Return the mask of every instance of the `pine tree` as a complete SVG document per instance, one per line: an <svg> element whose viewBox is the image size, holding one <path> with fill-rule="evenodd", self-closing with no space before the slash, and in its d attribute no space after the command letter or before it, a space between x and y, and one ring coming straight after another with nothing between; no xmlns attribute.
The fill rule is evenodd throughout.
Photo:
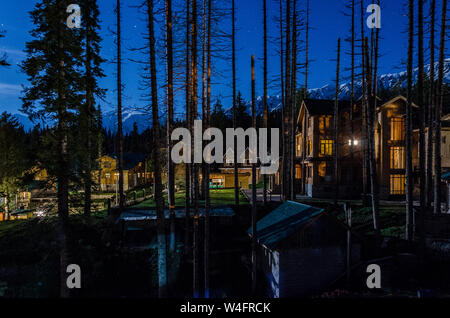
<svg viewBox="0 0 450 318"><path fill-rule="evenodd" d="M6 53L4 54L0 57L0 66L9 66L11 65L7 62L7 58ZM0 30L0 39L4 37L6 32L2 30Z"/></svg>
<svg viewBox="0 0 450 318"><path fill-rule="evenodd" d="M27 167L27 154L25 148L25 134L22 127L19 124L16 118L5 112L0 115L0 195L4 200L5 221L10 219L10 199L11 195L18 192L21 186L21 178Z"/></svg>
<svg viewBox="0 0 450 318"><path fill-rule="evenodd" d="M84 13L82 21L83 34L84 38L84 81L85 99L80 110L79 130L81 139L80 144L82 146L81 153L81 162L84 191L84 214L89 217L91 210L92 172L94 163L98 156L98 147L96 145L99 126L95 124L97 118L96 114L95 97L104 97L104 91L99 87L97 79L105 76L104 75L100 65L104 61L100 55L100 45L101 39L98 33L100 28L98 20L99 14L98 4L96 0L83 0L81 9Z"/></svg>
<svg viewBox="0 0 450 318"><path fill-rule="evenodd" d="M58 185L57 189L59 224L60 270L60 289L61 297L69 297L69 291L66 284L66 269L68 264L67 235L67 223L69 215L69 181L72 176L74 158L70 149L74 149L73 138L69 136L75 120L74 112L83 99L79 89L83 86L80 67L82 59L82 34L81 30L66 28L66 8L71 2L67 1L45 0L37 4L31 14L32 21L35 27L30 33L33 39L26 46L27 59L22 63L22 69L27 75L33 86L25 88L23 98L23 111L32 117L45 119L52 118L56 120L56 126L48 133L52 136L48 141L48 148L41 150L52 154L45 163L45 167L50 175L55 177Z"/></svg>

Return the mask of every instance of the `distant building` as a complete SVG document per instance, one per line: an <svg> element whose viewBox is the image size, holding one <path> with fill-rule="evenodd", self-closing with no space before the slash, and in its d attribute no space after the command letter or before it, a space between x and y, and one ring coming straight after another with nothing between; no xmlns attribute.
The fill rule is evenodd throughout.
<svg viewBox="0 0 450 318"><path fill-rule="evenodd" d="M130 189L150 183L152 179L152 173L147 168L146 161L147 157L145 154L135 153L124 153L123 157L124 161L123 169L124 183L124 190L126 191ZM119 173L118 166L118 157L114 154L102 156L99 160L100 169L93 171L93 177L95 182L99 183L101 191L115 191L118 186Z"/></svg>
<svg viewBox="0 0 450 318"><path fill-rule="evenodd" d="M264 277L264 291L266 296L277 298L294 297L319 293L328 288L331 284L345 273L346 267L346 240L348 228L338 220L321 209L295 202L287 201L257 222L257 234L258 248L257 261L259 276ZM360 244L355 242L352 246L352 264L356 264L360 258ZM252 229L247 232L252 236Z"/></svg>
<svg viewBox="0 0 450 318"><path fill-rule="evenodd" d="M334 100L310 100L306 99L302 103L297 121L296 140L296 163L295 167L296 185L295 192L312 197L332 197L335 188L334 165L335 152L334 123ZM406 158L405 139L406 135L405 118L407 99L401 95L385 102L379 101L376 111L374 125L374 135L375 159L377 178L381 199L389 199L402 198L406 191L405 183L406 179ZM338 144L338 174L339 194L340 198L352 198L360 196L363 188L364 172L363 168L366 133L363 129L363 115L361 109L361 101L356 102L351 108L347 101L339 101ZM450 170L450 116L443 118L442 138L441 142L443 171ZM412 133L412 153L414 178L415 184L419 184L418 174L419 158L418 130ZM417 128L417 105L413 104L413 123ZM351 128L351 113L353 109L353 132ZM367 182L370 182L368 169L366 173ZM278 185L281 181L279 177L274 179ZM366 169L370 166L366 158Z"/></svg>

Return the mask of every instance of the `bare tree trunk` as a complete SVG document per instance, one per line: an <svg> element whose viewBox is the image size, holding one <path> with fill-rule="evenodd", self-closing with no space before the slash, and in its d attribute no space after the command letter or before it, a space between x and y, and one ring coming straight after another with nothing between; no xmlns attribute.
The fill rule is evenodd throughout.
<svg viewBox="0 0 450 318"><path fill-rule="evenodd" d="M355 142L354 135L354 119L353 121L354 113L354 92L355 70L355 0L352 0L351 7L352 12L351 14L352 18L351 25L351 83L350 106L350 131L351 135L350 144L350 162L354 162L354 146ZM351 186L352 192L352 196L354 189L354 175L353 170L350 166L349 172L350 170L350 176L349 181Z"/></svg>
<svg viewBox="0 0 450 318"><path fill-rule="evenodd" d="M292 98L291 103L290 129L291 133L290 144L290 190L290 198L293 202L296 199L295 188L295 130L297 107L297 87L296 89L297 81L297 12L296 10L297 0L293 0L293 32L292 55L292 73L291 75L292 79L291 94Z"/></svg>
<svg viewBox="0 0 450 318"><path fill-rule="evenodd" d="M441 125L442 110L444 101L444 91L443 86L444 68L446 29L446 22L447 0L443 0L442 7L442 13L441 26L439 59L438 76L436 103L435 126L435 168L434 193L434 214L441 214L441 193L440 189L441 183Z"/></svg>
<svg viewBox="0 0 450 318"><path fill-rule="evenodd" d="M191 131L190 118L190 105L191 101L190 92L190 71L191 73L190 64L190 0L186 0L186 81L185 85L186 113L186 128ZM190 164L186 162L185 167L185 241L184 252L186 256L189 253L190 239L190 179Z"/></svg>
<svg viewBox="0 0 450 318"><path fill-rule="evenodd" d="M268 67L267 63L268 63L267 40L267 0L263 0L263 15L264 41L264 86L263 91L264 89L263 108L263 127L268 129L268 108L267 102L268 87L267 89L268 81ZM263 174L263 202L265 206L267 203L267 175Z"/></svg>
<svg viewBox="0 0 450 318"><path fill-rule="evenodd" d="M306 31L305 40L305 85L304 90L303 99L307 99L308 95L308 78L309 56L309 0L307 0L306 17L306 28L305 33ZM301 175L302 185L302 194L305 195L307 194L306 187L306 167L305 163L306 157L306 116L304 116L304 121L303 125L304 129L302 131L302 145L303 143L302 152L302 171Z"/></svg>
<svg viewBox="0 0 450 318"><path fill-rule="evenodd" d="M232 0L232 74L233 80L232 78L233 84L232 82L233 90L233 128L236 129L237 127L237 119L236 96L236 31L235 22L236 24L235 15L235 0ZM234 154L234 184L235 202L235 206L238 207L240 203L239 202L239 191L240 191L238 175L237 150L236 139L235 139L233 152Z"/></svg>
<svg viewBox="0 0 450 318"><path fill-rule="evenodd" d="M433 199L433 126L434 106L435 92L434 90L435 66L435 14L436 0L431 0L430 7L430 40L429 44L430 54L429 86L427 127L428 127L427 144L427 156L426 160L427 164L426 171L426 190L427 188L426 200L427 210L431 210L431 207Z"/></svg>
<svg viewBox="0 0 450 318"><path fill-rule="evenodd" d="M420 198L419 233L421 247L423 248L425 243L424 223L424 219L426 211L426 185L425 160L426 156L425 149L425 122L426 124L425 111L426 107L424 97L424 61L423 20L423 0L418 0L418 70L419 68L418 77L418 101L420 109L419 143L420 188Z"/></svg>
<svg viewBox="0 0 450 318"><path fill-rule="evenodd" d="M370 178L371 192L372 202L373 220L373 224L375 235L377 242L379 242L380 235L379 220L379 209L378 186L376 170L375 156L374 149L374 136L375 114L376 110L373 102L376 97L373 94L372 75L371 73L372 69L371 65L366 65L367 85L367 99L366 103L367 109L366 113L367 115L368 141L368 152L369 162ZM366 60L369 61L369 47L367 37L365 42L366 52Z"/></svg>
<svg viewBox="0 0 450 318"><path fill-rule="evenodd" d="M407 98L405 132L406 130L406 145L405 149L406 153L406 236L406 240L413 240L413 200L412 196L413 188L412 161L412 138L411 134L412 130L412 82L413 60L414 23L414 0L409 0L409 10L408 17L409 15L408 50L407 77Z"/></svg>
<svg viewBox="0 0 450 318"><path fill-rule="evenodd" d="M124 191L123 160L123 140L122 117L122 84L121 67L122 63L121 40L121 7L120 0L117 0L116 6L117 24L117 62L117 87L118 109L117 113L118 125L118 154L119 184L119 207L121 211L124 207L125 204Z"/></svg>
<svg viewBox="0 0 450 318"><path fill-rule="evenodd" d="M204 281L205 287L205 293L204 291L205 298L210 298L210 276L209 269L210 241L210 192L209 181L210 165L207 163L205 171L205 227L204 250L204 265L205 277ZM208 23L207 30L208 28L207 51L207 96L206 119L206 130L210 127L211 83L211 37L212 1L208 0Z"/></svg>
<svg viewBox="0 0 450 318"><path fill-rule="evenodd" d="M9 193L6 193L4 199L4 207L5 217L5 221L9 220L10 219L9 202Z"/></svg>
<svg viewBox="0 0 450 318"><path fill-rule="evenodd" d="M362 144L363 152L363 160L362 164L363 172L363 203L365 206L368 192L368 169L367 165L368 159L368 141L367 118L367 108L365 103L368 101L365 99L366 93L366 65L368 62L365 57L365 44L364 27L365 29L364 20L364 0L361 0L360 3L361 14L360 12L361 20L361 56L362 78L362 97L361 101L362 105L362 111L363 123L362 132L363 140Z"/></svg>
<svg viewBox="0 0 450 318"><path fill-rule="evenodd" d="M172 253L175 251L175 191L175 179L174 166L171 155L172 147L171 135L173 128L174 104L173 79L173 43L172 20L172 0L165 0L166 18L166 43L167 65L167 103L168 107L167 124L167 134L168 182L168 200L170 212L170 239L169 248Z"/></svg>
<svg viewBox="0 0 450 318"><path fill-rule="evenodd" d="M152 108L153 130L153 136L155 143L153 148L154 180L155 196L157 220L158 263L159 298L163 298L167 296L167 262L166 241L165 228L164 201L162 191L161 169L160 158L160 148L158 144L160 140L160 130L157 85L156 54L155 45L154 22L154 16L153 12L154 8L153 0L147 0L148 25L149 39L150 54L151 96Z"/></svg>
<svg viewBox="0 0 450 318"><path fill-rule="evenodd" d="M199 185L198 164L193 163L193 182L194 216L194 236L193 241L194 245L193 266L193 290L195 298L199 297L200 293L199 291L200 285L200 266L199 257L200 253L199 222L199 214L198 199ZM196 0L194 0L192 6L191 44L192 53L191 64L191 70L192 74L191 78L192 92L192 98L191 102L192 106L192 112L191 117L193 123L198 115L197 111L198 103L198 84L197 47L198 25L197 21L198 17L197 9L198 5Z"/></svg>
<svg viewBox="0 0 450 318"><path fill-rule="evenodd" d="M257 208L256 177L256 164L252 162L252 215L251 219L252 225L252 283L252 291L254 296L256 294L257 286L257 231L256 227L257 219L257 213L256 206ZM251 59L252 85L252 127L256 130L256 103L255 80L255 58L253 54Z"/></svg>
<svg viewBox="0 0 450 318"><path fill-rule="evenodd" d="M282 115L281 113L282 121L281 125L282 131L281 137L282 145L282 165L280 170L281 180L280 188L281 196L282 200L284 200L285 194L284 178L285 170L285 143L284 145L286 128L285 125L285 117L286 97L285 92L284 69L284 48L283 41L284 37L283 28L283 11L282 0L278 3L280 4L280 60L280 72L281 84L282 106Z"/></svg>
<svg viewBox="0 0 450 318"><path fill-rule="evenodd" d="M286 0L286 47L285 52L286 56L285 67L285 97L286 101L283 122L284 120L284 127L285 131L284 138L283 164L282 162L283 170L283 180L282 184L285 190L284 189L283 201L285 201L289 198L290 194L289 180L290 168L290 124L289 126L290 120L292 103L291 96L291 27L291 0Z"/></svg>
<svg viewBox="0 0 450 318"><path fill-rule="evenodd" d="M334 204L337 205L339 196L339 152L338 139L339 133L338 135L339 121L339 82L340 60L340 53L341 41L339 37L337 45L337 56L336 79L335 95L334 116L334 121L333 119L334 125L334 177L335 187L334 200Z"/></svg>

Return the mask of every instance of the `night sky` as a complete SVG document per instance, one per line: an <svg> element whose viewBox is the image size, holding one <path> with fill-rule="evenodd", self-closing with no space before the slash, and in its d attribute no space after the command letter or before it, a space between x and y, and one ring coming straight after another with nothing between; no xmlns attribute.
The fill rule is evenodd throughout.
<svg viewBox="0 0 450 318"><path fill-rule="evenodd" d="M335 76L335 62L337 37L348 37L350 26L350 17L344 15L345 5L350 0L310 0L310 22L312 29L310 33L310 55L309 88L317 88L332 82ZM29 31L33 28L28 14L33 8L37 0L22 0L8 1L2 0L0 19L1 28L7 31L6 37L0 40L0 53L6 52L12 66L0 71L0 112L5 111L17 113L21 106L20 96L21 92L21 85L28 85L25 75L21 73L17 64L25 58L23 51L26 42L30 40ZM255 54L257 61L257 95L262 95L262 45L263 41L262 24L262 0L236 0L237 18L237 62L238 88L246 99L250 99L250 62L251 54ZM123 68L125 88L124 93L124 106L129 107L142 107L149 103L141 95L146 92L139 90L141 66L129 60L143 58L134 52L130 52L125 49L144 46L145 42L142 34L145 30L144 16L133 6L139 4L141 0L123 0L123 37L126 61ZM379 63L379 74L402 70L401 64L406 54L406 34L407 22L405 1L390 0L382 2L382 22L380 47L382 56ZM110 61L114 56L114 37L110 30L115 28L114 0L99 0L103 41L102 55ZM223 75L213 79L212 97L221 96L225 109L231 105L231 61L213 60L215 72ZM106 100L100 102L104 111L108 111L115 107L115 65L109 62L103 65L107 77L101 81L102 87L108 89ZM277 43L272 39L269 44L269 75L274 80L280 71ZM279 15L279 0L268 0L269 30L272 38L280 34L274 17ZM343 42L342 77L348 77L350 43ZM177 113L182 113L184 91L177 90ZM231 30L229 20L224 19L220 27L227 31ZM268 94L275 95L279 93L279 89L274 82ZM164 78L164 63L158 63L160 76ZM304 76L299 72L299 82L303 84ZM299 0L301 8L305 7L306 0ZM302 63L305 57L303 51L299 56ZM229 2L221 1L221 6L226 6ZM184 2L180 0L174 0L175 4ZM159 15L159 20L163 21L163 15ZM165 89L161 88L162 97ZM161 0L158 6L164 5ZM163 85L161 77L159 85ZM357 22L359 26L359 14Z"/></svg>

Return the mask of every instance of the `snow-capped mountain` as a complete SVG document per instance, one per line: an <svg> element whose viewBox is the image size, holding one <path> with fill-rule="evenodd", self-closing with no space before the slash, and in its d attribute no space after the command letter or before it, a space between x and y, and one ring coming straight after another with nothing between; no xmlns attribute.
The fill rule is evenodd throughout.
<svg viewBox="0 0 450 318"><path fill-rule="evenodd" d="M397 87L407 88L407 71L402 71L404 72L384 74L378 77L378 90L388 90ZM328 84L322 87L308 90L311 99L334 99L335 95L335 85L331 84ZM350 99L351 89L351 83L345 83L340 85L339 99ZM444 83L450 84L450 58L445 60L444 67ZM355 81L355 96L359 97L361 94L361 81ZM413 70L413 81L417 83L418 77L418 67ZM425 74L429 74L431 64L424 67ZM435 75L437 80L438 72L438 63L435 63Z"/></svg>
<svg viewBox="0 0 450 318"><path fill-rule="evenodd" d="M123 108L123 128L124 134L129 134L133 129L134 123L137 123L139 134L146 129L151 127L151 117L149 113L143 111L130 108ZM392 73L380 75L378 81L378 86L379 90L391 89L395 87L401 87L405 88L407 84L406 71L396 73ZM328 84L320 88L309 89L310 98L315 99L334 99L335 93L335 88L334 84ZM117 111L110 111L103 114L103 125L105 129L114 132L117 130ZM273 96L268 96L268 106L270 111L275 111L281 109L281 96L275 95ZM344 83L340 85L339 98L345 100L350 98L351 87L350 83ZM27 116L20 114L15 114L15 116L25 129L29 130L34 127L34 123L29 120ZM444 83L450 84L450 58L445 60L444 69ZM256 100L256 107L257 113L262 113L263 109L263 97L259 96ZM361 81L355 81L355 96L359 97L361 93ZM415 83L418 78L418 68L413 70L413 79ZM429 74L430 64L424 68L425 74ZM249 112L251 108L251 101L247 101L246 104ZM438 73L438 63L435 63L435 70L436 78Z"/></svg>
<svg viewBox="0 0 450 318"><path fill-rule="evenodd" d="M139 133L141 133L146 129L151 127L151 115L143 111L128 108L124 108L122 112L122 116L123 130L124 134L128 134L133 131L134 122L136 123ZM110 111L103 114L103 126L107 131L116 132L117 130L117 111Z"/></svg>

